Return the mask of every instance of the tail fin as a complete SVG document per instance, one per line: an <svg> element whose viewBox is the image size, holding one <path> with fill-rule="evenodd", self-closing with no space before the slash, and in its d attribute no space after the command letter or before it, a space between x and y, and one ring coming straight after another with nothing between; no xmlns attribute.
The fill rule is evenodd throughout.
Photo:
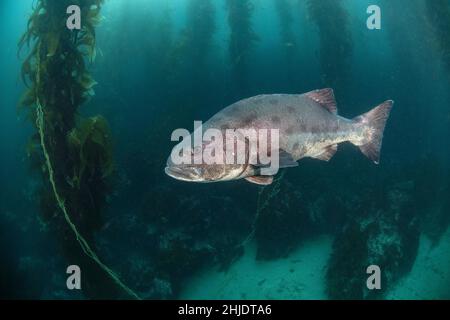
<svg viewBox="0 0 450 320"><path fill-rule="evenodd" d="M392 100L388 100L366 113L353 119L356 122L364 125L368 127L370 133L368 138L359 147L362 153L377 164L379 163L380 153L382 142L383 134L386 122L389 116L391 110L394 103Z"/></svg>

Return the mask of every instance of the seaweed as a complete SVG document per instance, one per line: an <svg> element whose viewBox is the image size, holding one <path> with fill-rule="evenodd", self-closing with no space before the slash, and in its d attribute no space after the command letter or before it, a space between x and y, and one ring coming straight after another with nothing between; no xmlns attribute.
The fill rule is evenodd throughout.
<svg viewBox="0 0 450 320"><path fill-rule="evenodd" d="M257 246L256 260L268 260L287 257L298 244L307 237L311 235L315 229L309 215L305 200L301 191L292 191L296 189L289 179L285 177L285 171L283 171L280 176L272 185L261 188L258 198L257 205L257 210L253 226L253 231Z"/></svg>
<svg viewBox="0 0 450 320"><path fill-rule="evenodd" d="M173 43L170 54L170 59L171 63L169 72L172 76L172 80L176 80L170 84L174 87L179 87L178 83L187 83L181 95L188 94L193 97L203 97L203 93L209 82L208 79L209 72L208 65L212 44L214 34L216 30L215 17L215 8L211 0L190 0L187 5L187 21L179 39ZM190 81L193 77L198 81Z"/></svg>
<svg viewBox="0 0 450 320"><path fill-rule="evenodd" d="M450 38L449 34L450 26L450 5L449 1L445 0L437 0L433 1L425 1L427 15L434 32L435 39L440 50L441 51L442 59L449 72L450 70Z"/></svg>
<svg viewBox="0 0 450 320"><path fill-rule="evenodd" d="M68 135L68 142L70 151L68 156L74 164L74 173L70 180L70 184L80 190L80 183L86 179L91 180L95 178L99 179L103 181L112 175L114 167L112 152L112 144L110 140L110 134L107 120L100 116L96 116L82 121L79 126L71 130Z"/></svg>
<svg viewBox="0 0 450 320"><path fill-rule="evenodd" d="M151 255L156 278L163 279L172 287L173 299L179 291L180 287L187 277L202 268L213 264L218 266L219 270L226 270L234 260L243 253L242 241L248 234L251 222L245 211L236 202L235 198L221 194L219 190L208 193L200 193L196 186L192 191L176 185L166 185L162 182L159 186L152 188L144 198L141 215L147 230L148 243L151 243L151 248L146 247L146 253ZM176 192L178 201L171 199ZM216 206L207 206L212 203L221 204Z"/></svg>
<svg viewBox="0 0 450 320"><path fill-rule="evenodd" d="M192 59L192 60L197 68L198 64L203 62L210 49L213 36L216 30L215 17L215 9L211 0L190 0L188 4L187 13L188 17L187 26L184 32L185 42L188 40L190 49L190 56L188 60Z"/></svg>
<svg viewBox="0 0 450 320"><path fill-rule="evenodd" d="M91 245L95 232L102 224L101 214L110 190L108 181L113 171L111 139L106 120L99 116L79 121L78 108L94 95L93 87L97 84L89 73L87 63L93 61L96 55L95 28L102 18L100 12L103 0L54 1L38 0L29 19L26 31L19 42L19 54L25 46L32 47L22 66L22 78L28 87L20 104L27 109L30 118L36 126L37 134L33 136L31 147L27 153L34 163L41 163L34 168L41 168L42 185L39 191L41 214L52 227L59 239L65 256L69 261L77 261L84 273L83 293L92 298L110 298L122 296L119 289L124 290L128 297L139 298L136 294L124 284L114 272L102 262ZM74 3L80 7L83 20L82 29L71 31L64 27L67 17L66 8Z"/></svg>
<svg viewBox="0 0 450 320"><path fill-rule="evenodd" d="M326 287L329 298L334 299L379 299L404 275L408 273L411 269L418 251L420 233L413 195L414 182L407 180L388 185L384 191L380 202L376 201L373 197L365 200L364 207L368 212L350 218L343 230L339 232L334 241L332 254L327 267L326 280ZM371 265L378 265L381 270L381 290L368 290L366 286L367 275L366 268Z"/></svg>
<svg viewBox="0 0 450 320"><path fill-rule="evenodd" d="M352 37L349 26L348 16L340 0L321 0L323 1L308 0L307 5L309 16L317 26L320 39L320 60L323 74L322 79L324 86L339 87L339 83L346 83L345 79L349 77L350 61L352 54Z"/></svg>
<svg viewBox="0 0 450 320"><path fill-rule="evenodd" d="M165 2L161 15L156 22L156 30L151 40L153 46L153 51L151 54L154 58L154 65L153 70L155 77L159 79L159 86L165 90L156 90L156 92L161 94L161 100L167 99L168 93L168 89L169 84L174 77L174 73L172 69L173 63L173 56L174 38L172 13L168 2Z"/></svg>
<svg viewBox="0 0 450 320"><path fill-rule="evenodd" d="M228 23L231 31L229 43L229 54L231 66L231 76L233 84L233 91L236 93L237 97L242 97L247 95L249 90L248 67L250 55L256 43L259 39L252 26L252 17L254 10L254 6L251 0L226 0L226 3L228 11Z"/></svg>
<svg viewBox="0 0 450 320"><path fill-rule="evenodd" d="M363 286L365 282L365 265L368 258L367 242L369 237L367 229L361 230L359 224L354 221L350 221L343 231L336 238L333 244L333 250L327 267L326 282L327 295L332 299L363 299L364 295Z"/></svg>
<svg viewBox="0 0 450 320"><path fill-rule="evenodd" d="M276 10L279 17L280 33L281 40L283 47L285 51L286 58L286 62L288 69L288 80L291 81L293 80L294 72L292 65L295 57L297 53L297 43L293 29L293 24L294 20L290 3L286 0L275 0Z"/></svg>

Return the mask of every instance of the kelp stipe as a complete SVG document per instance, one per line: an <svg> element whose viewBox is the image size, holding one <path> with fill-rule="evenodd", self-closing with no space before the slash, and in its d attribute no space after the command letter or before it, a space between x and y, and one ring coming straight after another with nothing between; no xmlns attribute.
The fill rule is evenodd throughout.
<svg viewBox="0 0 450 320"><path fill-rule="evenodd" d="M190 0L187 4L187 22L178 40L174 45L171 59L174 63L171 69L179 73L176 76L176 82L175 86L179 87L178 83L187 83L186 87L181 95L189 95L192 97L204 97L203 93L208 83L209 68L208 64L210 61L213 37L216 30L215 13L215 8L212 0ZM202 100L193 102L193 106L197 104ZM191 81L192 78L199 79L196 81Z"/></svg>
<svg viewBox="0 0 450 320"><path fill-rule="evenodd" d="M284 176L285 172L284 170L272 185L266 186L261 187L258 193L256 209L256 212L251 226L251 230L249 234L239 246L244 246L251 240L252 240L255 234L258 221L262 212L267 209L271 200L277 196L280 191L280 184Z"/></svg>
<svg viewBox="0 0 450 320"><path fill-rule="evenodd" d="M231 32L229 43L229 52L231 68L231 79L233 83L233 90L236 94L236 98L248 95L249 88L248 77L248 68L249 56L258 38L252 27L252 17L254 9L253 4L250 0L226 0L226 3L228 11L228 22Z"/></svg>
<svg viewBox="0 0 450 320"><path fill-rule="evenodd" d="M293 17L291 4L286 0L276 0L275 2L277 13L279 18L280 32L281 43L284 49L287 61L286 62L288 69L288 80L293 82L295 74L295 69L293 68L293 64L295 57L297 53L297 39L296 39L293 27L294 17Z"/></svg>
<svg viewBox="0 0 450 320"><path fill-rule="evenodd" d="M216 29L214 1L208 0L189 0L186 4L186 23L182 28L179 35L174 28L174 19L170 1L165 2L161 9L161 13L156 24L155 32L149 38L149 54L155 62L150 71L158 81L157 88L154 93L163 104L177 108L177 112L189 114L194 106L199 102L197 98L204 97L205 86L209 85L210 70L210 62L213 37ZM194 97L195 101L190 101L185 96ZM180 87L180 82L187 85ZM198 81L191 81L194 77ZM159 127L154 130L160 131Z"/></svg>
<svg viewBox="0 0 450 320"><path fill-rule="evenodd" d="M213 36L216 29L215 16L215 9L212 0L190 0L188 4L187 13L187 26L185 30L185 35L191 42L190 46L191 56L195 59L194 64L204 62L204 58L209 52Z"/></svg>
<svg viewBox="0 0 450 320"><path fill-rule="evenodd" d="M313 21L317 26L320 40L320 59L323 75L322 79L324 87L334 87L339 93L339 83L345 83L345 79L349 78L350 62L352 54L352 36L349 27L348 17L347 13L343 7L342 1L334 0L323 0L319 1L313 0L307 0L308 13Z"/></svg>
<svg viewBox="0 0 450 320"><path fill-rule="evenodd" d="M58 206L64 214L64 217L71 230L75 233L76 239L80 245L84 253L96 263L102 269L121 287L132 297L139 299L139 296L126 286L114 272L106 265L102 262L86 240L80 233L70 217L66 208L65 202L61 197L56 186L53 167L45 143L44 115L43 108L37 100L36 102L37 108L37 114L36 125L39 131L39 135L41 139L41 144L49 177L50 184Z"/></svg>
<svg viewBox="0 0 450 320"><path fill-rule="evenodd" d="M425 1L428 19L435 33L435 37L437 44L440 49L442 58L449 73L450 71L450 37L448 33L450 29L450 3L446 0L436 0L432 1Z"/></svg>
<svg viewBox="0 0 450 320"><path fill-rule="evenodd" d="M284 169L271 185L260 188L257 198L256 210L251 227L251 231L240 246L243 246L254 239L257 245L256 260L269 260L287 256L307 234L306 230L314 228L309 220L308 213L305 207L306 203L300 196L287 191L292 189L292 183L285 177L286 171Z"/></svg>
<svg viewBox="0 0 450 320"><path fill-rule="evenodd" d="M85 64L86 59L92 61L95 57L95 27L101 19L100 11L103 0L76 1L84 17L82 30L70 31L64 28L67 17L65 9L74 2L39 0L29 20L27 30L19 42L19 51L26 44L32 48L22 67L22 78L29 87L21 102L23 106L28 107L30 116L36 125L37 133L33 138L34 142L40 146L41 156L30 155L36 160L40 159L43 184L40 191L41 207L50 212L41 212L52 224L62 244L65 254L69 260L77 262L83 271L85 281L83 288L84 293L91 298L120 298L119 287L131 298L139 298L109 267L102 262L89 242L93 242L93 235L100 225L100 216L108 191L108 180L113 171L110 135L107 129L106 120L97 116L78 123L76 114L79 107L94 95L93 88L96 83L92 78ZM29 153L38 153L39 149L35 147L29 149ZM63 213L63 220L58 220L58 210Z"/></svg>

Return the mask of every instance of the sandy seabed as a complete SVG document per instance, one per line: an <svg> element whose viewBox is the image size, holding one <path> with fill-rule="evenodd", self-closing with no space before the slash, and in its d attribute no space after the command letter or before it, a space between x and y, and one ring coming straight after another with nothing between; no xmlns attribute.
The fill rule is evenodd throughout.
<svg viewBox="0 0 450 320"><path fill-rule="evenodd" d="M249 243L245 249L245 254L235 262L231 266L226 272L220 272L215 269L206 270L188 281L180 295L180 299L326 299L324 279L328 260L331 253L333 238L329 236L320 236L304 243L286 258L272 261L255 261L256 248L254 243ZM394 285L386 294L386 299L450 299L450 229L448 229L437 245L432 246L430 241L425 236L421 236L418 255L410 273L407 274Z"/></svg>
<svg viewBox="0 0 450 320"><path fill-rule="evenodd" d="M326 298L325 294L324 277L326 270L326 265L331 252L332 238L328 236L321 236L303 244L286 258L272 261L255 261L256 247L252 242L245 249L245 254L238 260L225 272L219 272L215 270L210 270L192 279L186 284L185 289L181 294L181 299L322 299Z"/></svg>
<svg viewBox="0 0 450 320"><path fill-rule="evenodd" d="M450 299L450 227L434 247L431 241L422 235L420 240L419 251L411 272L400 279L396 286L389 291L386 297L388 299Z"/></svg>

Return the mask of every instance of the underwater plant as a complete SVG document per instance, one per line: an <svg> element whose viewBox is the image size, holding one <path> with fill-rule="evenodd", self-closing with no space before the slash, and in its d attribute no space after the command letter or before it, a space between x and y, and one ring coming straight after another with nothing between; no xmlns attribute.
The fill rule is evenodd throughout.
<svg viewBox="0 0 450 320"><path fill-rule="evenodd" d="M160 79L160 85L163 90L156 90L157 93L161 92L161 100L166 99L168 95L168 87L170 82L173 77L173 72L171 72L171 67L173 63L172 59L172 49L174 45L173 22L172 13L168 2L165 2L162 12L156 23L156 31L152 38L153 49L152 56L153 54L154 65L152 70L156 78Z"/></svg>
<svg viewBox="0 0 450 320"><path fill-rule="evenodd" d="M257 207L257 211L254 223L254 234L257 245L257 249L256 260L268 260L286 257L295 247L308 233L308 229L311 229L311 224L305 206L305 202L302 198L299 192L289 192L295 189L289 180L284 177L285 170L273 185L262 188L258 196Z"/></svg>
<svg viewBox="0 0 450 320"><path fill-rule="evenodd" d="M249 56L258 38L252 27L252 18L254 7L251 0L226 0L226 3L228 11L228 23L231 31L229 43L229 52L231 67L231 75L233 86L233 90L238 98L245 96L249 89L248 74L248 70Z"/></svg>
<svg viewBox="0 0 450 320"><path fill-rule="evenodd" d="M398 182L398 175L397 182L388 180L382 183L381 201L376 201L375 190L371 190L367 199L360 199L361 203L352 214L343 229L337 235L333 243L333 250L327 267L326 278L326 290L330 299L379 299L403 276L409 272L412 267L418 251L420 234L413 195L414 183L408 180ZM378 265L382 271L381 280L382 285L381 290L368 290L366 286L366 268L371 265Z"/></svg>
<svg viewBox="0 0 450 320"><path fill-rule="evenodd" d="M197 108L204 102L206 94L213 86L214 72L211 71L212 65L211 61L214 35L216 29L214 1L188 0L186 4L186 22L179 35L174 32L172 12L168 2L162 7L155 34L151 39L152 52L149 54L152 58L151 70L155 78L160 79L154 84L158 87L154 91L159 104L164 105L175 114L186 114L187 119L192 117L193 107ZM162 132L170 132L173 125L166 122L166 117L156 120L152 130L158 135ZM180 83L185 84L180 87Z"/></svg>
<svg viewBox="0 0 450 320"><path fill-rule="evenodd" d="M173 60L179 64L175 64L178 74L176 86L180 83L185 83L184 92L180 93L183 95L189 94L194 100L192 104L194 106L204 99L204 92L211 82L210 76L211 76L209 65L211 56L213 37L216 30L215 15L215 8L212 0L190 0L187 4L187 18L186 25L178 41L175 45L173 53ZM190 81L193 77L197 81Z"/></svg>
<svg viewBox="0 0 450 320"><path fill-rule="evenodd" d="M202 71L208 59L208 54L211 49L212 41L216 29L215 20L215 8L211 0L188 0L186 11L187 20L185 26L182 30L178 39L173 39L170 9L166 6L163 10L163 15L158 27L158 34L156 38L162 48L171 48L169 56L172 65L173 72L183 73ZM161 33L167 37L161 38Z"/></svg>
<svg viewBox="0 0 450 320"><path fill-rule="evenodd" d="M215 20L215 9L211 0L190 0L187 9L187 25L185 31L185 36L190 43L190 54L193 62L198 63L202 62L210 49L213 36L216 29Z"/></svg>
<svg viewBox="0 0 450 320"><path fill-rule="evenodd" d="M272 185L261 187L258 192L255 211L250 228L250 232L246 236L243 241L233 247L237 255L242 254L246 245L252 240L256 239L257 249L256 260L266 260L275 259L287 256L296 245L309 233L307 229L311 229L311 225L310 220L306 212L305 204L301 196L300 192L285 192L293 189L293 185L285 177L285 172L284 170ZM231 255L230 258L233 259L237 256Z"/></svg>
<svg viewBox="0 0 450 320"><path fill-rule="evenodd" d="M171 294L168 298L176 298L187 278L207 266L217 265L220 270L226 270L234 260L241 255L243 251L241 244L250 227L250 220L242 206L236 201L236 197L225 195L218 190L211 189L207 192L201 192L196 188L188 189L176 184L166 184L163 179L160 184L150 189L148 195L143 198L142 213L143 224L150 232L146 231L150 241L144 241L155 248L146 250L146 254L152 256L153 270L156 279L163 279L171 288ZM173 194L177 194L177 201L173 201ZM221 203L215 207L214 203Z"/></svg>
<svg viewBox="0 0 450 320"><path fill-rule="evenodd" d="M276 9L279 17L280 30L281 42L285 51L287 61L286 61L288 69L288 80L293 81L294 71L292 67L293 61L297 52L297 43L293 29L293 17L291 5L288 0L275 0Z"/></svg>
<svg viewBox="0 0 450 320"><path fill-rule="evenodd" d="M57 1L37 0L29 20L26 31L19 42L19 52L26 46L31 49L22 66L22 77L28 88L21 101L21 105L27 109L30 118L37 128L32 140L34 147L29 149L30 158L41 163L42 185L39 191L42 214L58 236L64 254L68 260L77 262L84 274L83 293L90 298L117 298L126 293L127 297L138 298L98 256L93 245L94 234L102 224L101 214L110 190L109 180L113 172L113 167L111 137L106 120L100 116L84 119L78 116L79 107L94 95L93 87L97 84L88 70L87 62L93 62L96 54L95 28L102 18L99 14L104 0L61 0ZM74 3L80 7L83 21L81 30L71 31L65 27L67 18L66 9Z"/></svg>
<svg viewBox="0 0 450 320"><path fill-rule="evenodd" d="M446 0L436 0L432 1L425 1L428 19L433 28L435 37L441 52L442 58L448 70L450 71L450 37L448 33L450 29L450 2Z"/></svg>
<svg viewBox="0 0 450 320"><path fill-rule="evenodd" d="M324 87L331 87L335 88L339 87L339 83L345 83L345 79L349 76L350 65L350 61L352 54L352 36L349 27L348 16L340 0L323 0L319 1L311 0L307 0L307 6L310 17L317 26L320 39L320 60L323 74L322 79ZM343 90L335 90L338 92Z"/></svg>
<svg viewBox="0 0 450 320"><path fill-rule="evenodd" d="M214 78L216 74L212 71L215 66L211 63L214 35L216 28L214 0L188 0L186 4L186 22L179 34L174 31L172 11L168 1L162 6L156 26L155 33L151 38L151 44L152 48L149 54L152 65L149 68L156 80L154 93L156 103L166 109L175 116L169 117L163 113L157 113L150 119L151 123L147 131L149 149L156 152L149 157L151 162L148 166L154 175L158 175L162 172L159 167L160 163L164 162L157 137L164 139L171 134L174 126L184 127L188 125L187 120L192 118L193 113L208 103L209 92L214 91Z"/></svg>

